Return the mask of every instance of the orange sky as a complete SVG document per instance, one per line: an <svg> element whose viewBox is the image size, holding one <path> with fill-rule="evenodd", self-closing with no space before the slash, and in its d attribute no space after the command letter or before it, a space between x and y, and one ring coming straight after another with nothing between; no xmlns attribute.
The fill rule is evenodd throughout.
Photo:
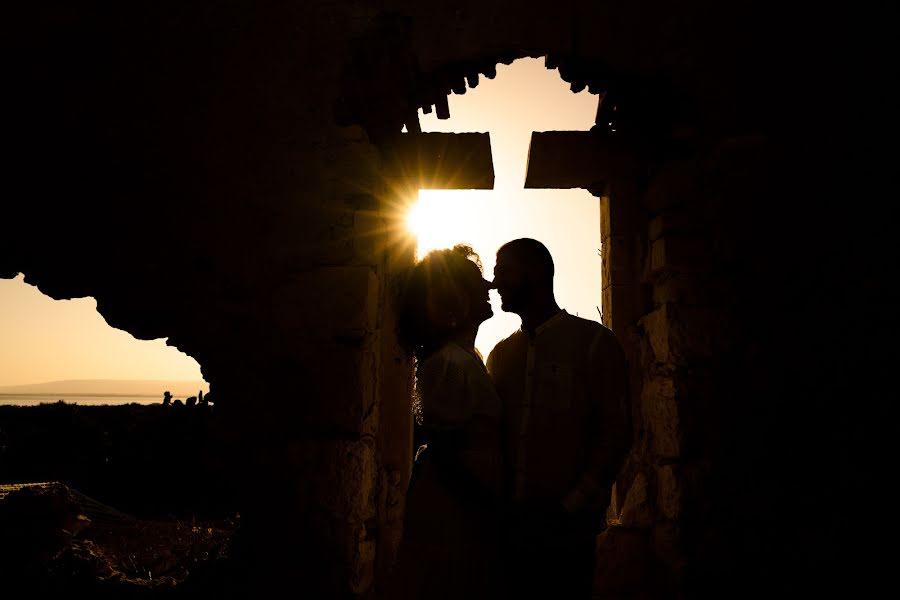
<svg viewBox="0 0 900 600"><path fill-rule="evenodd" d="M518 237L533 237L547 244L556 263L556 287L559 304L572 313L599 321L600 292L599 217L598 201L583 190L522 190L530 132L545 130L588 130L593 123L598 97L585 91L574 95L555 72L544 68L542 59L522 59L508 66L498 65L495 80L482 79L479 87L449 98L451 120L439 121L434 114L420 116L423 131L490 131L495 171L495 191L420 191L424 220L434 224L420 234L420 251L462 242L470 243L482 257L487 277L491 278L495 251L502 243ZM165 344L165 340L139 341L125 332L109 327L96 310L96 302L91 298L55 302L24 282L22 275L12 280L0 279L0 386L68 379L138 379L203 380L196 360ZM519 327L519 317L500 311L496 292L492 292L495 317L482 326L476 344L486 356L495 343Z"/></svg>
<svg viewBox="0 0 900 600"><path fill-rule="evenodd" d="M164 339L148 341L137 340L126 332L110 327L96 309L96 300L90 298L56 301L40 293L37 288L24 283L22 274L12 280L0 279L0 386L26 384L69 379L164 379L202 381L199 365L194 359L172 347L166 346Z"/></svg>

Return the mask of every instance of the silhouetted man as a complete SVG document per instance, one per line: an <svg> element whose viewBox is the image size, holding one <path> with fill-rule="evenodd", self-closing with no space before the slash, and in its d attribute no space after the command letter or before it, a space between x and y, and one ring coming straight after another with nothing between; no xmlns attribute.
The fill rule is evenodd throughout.
<svg viewBox="0 0 900 600"><path fill-rule="evenodd" d="M504 405L505 436L512 521L510 529L510 562L513 597L560 598L590 598L593 577L595 543L609 498L611 486L621 467L631 440L624 353L612 332L601 324L568 314L557 305L553 289L554 264L548 249L539 242L528 238L511 241L498 250L494 283L501 297L503 311L516 313L522 318L522 327L496 346L486 362Z"/></svg>

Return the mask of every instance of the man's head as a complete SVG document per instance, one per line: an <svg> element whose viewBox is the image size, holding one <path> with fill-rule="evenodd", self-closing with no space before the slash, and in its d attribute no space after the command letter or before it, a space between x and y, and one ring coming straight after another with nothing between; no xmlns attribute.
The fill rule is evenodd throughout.
<svg viewBox="0 0 900 600"><path fill-rule="evenodd" d="M538 299L553 298L554 263L548 249L539 241L527 237L508 242L497 251L497 259L494 271L494 285L502 298L502 309L507 312L518 313Z"/></svg>

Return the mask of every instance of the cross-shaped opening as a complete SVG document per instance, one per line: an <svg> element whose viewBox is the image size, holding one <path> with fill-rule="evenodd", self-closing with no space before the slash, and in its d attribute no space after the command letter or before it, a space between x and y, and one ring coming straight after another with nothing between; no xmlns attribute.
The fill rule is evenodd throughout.
<svg viewBox="0 0 900 600"><path fill-rule="evenodd" d="M469 243L480 255L488 279L492 278L496 251L504 242L523 237L537 238L548 247L556 265L555 291L560 305L571 313L597 321L601 320L600 212L598 199L583 189L524 189L532 132L551 130L589 130L594 124L599 97L584 90L574 94L556 71L545 68L543 59L524 58L507 65L498 65L496 78L482 82L461 96L451 95L448 99L451 118L439 121L437 111L427 115L418 113L422 132L489 132L495 177L493 190L421 190L407 217L408 226L418 239L417 255L422 256L432 249L452 246L457 243ZM496 343L519 327L517 315L503 312L496 292L492 292L491 300L495 316L480 326L476 346L485 357Z"/></svg>

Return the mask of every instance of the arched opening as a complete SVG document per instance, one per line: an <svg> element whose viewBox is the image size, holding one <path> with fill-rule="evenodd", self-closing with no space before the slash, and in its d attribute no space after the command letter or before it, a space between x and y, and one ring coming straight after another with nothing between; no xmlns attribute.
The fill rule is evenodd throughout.
<svg viewBox="0 0 900 600"><path fill-rule="evenodd" d="M0 351L0 404L30 405L61 400L67 403L88 405L151 404L162 403L166 390L184 405L193 396L195 404L202 394L209 394L209 384L204 380L198 362L176 348L166 345L166 339L138 340L126 332L110 327L97 311L95 299L89 297L54 301L26 282L22 274L12 280L0 279L0 328L4 333Z"/></svg>
<svg viewBox="0 0 900 600"><path fill-rule="evenodd" d="M2 553L3 564L46 569L41 577L51 588L63 563L99 578L114 574L142 587L179 582L225 547L236 525L233 496L220 458L214 421L215 404L196 360L166 343L166 339L138 340L128 333L108 326L92 297L53 301L19 276L0 280L0 436L0 527L4 532L4 545L15 550L15 557ZM66 549L53 557L33 555L28 541L61 535L55 542Z"/></svg>

